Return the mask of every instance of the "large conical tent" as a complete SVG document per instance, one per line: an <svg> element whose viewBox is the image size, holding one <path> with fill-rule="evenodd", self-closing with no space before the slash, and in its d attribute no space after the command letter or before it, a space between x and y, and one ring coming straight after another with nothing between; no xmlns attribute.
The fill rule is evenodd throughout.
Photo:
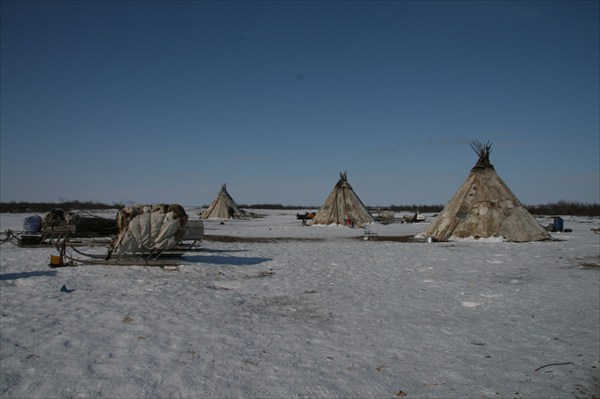
<svg viewBox="0 0 600 399"><path fill-rule="evenodd" d="M439 215L422 235L433 238L438 241L447 241L450 237L461 238L471 237L478 238L501 237L508 241L521 242L545 240L551 238L547 232L531 215L498 175L489 159L491 151L491 143L483 144L476 140L471 146L479 156L477 163L471 170L466 180Z"/></svg>
<svg viewBox="0 0 600 399"><path fill-rule="evenodd" d="M347 172L340 173L340 178L333 190L313 219L312 224L328 225L333 224L353 226L362 226L366 224L374 222L374 219L356 194L347 180Z"/></svg>
<svg viewBox="0 0 600 399"><path fill-rule="evenodd" d="M248 218L246 214L237 204L226 190L226 185L223 184L219 193L215 199L207 209L199 217L203 219L215 218L230 219L243 219Z"/></svg>

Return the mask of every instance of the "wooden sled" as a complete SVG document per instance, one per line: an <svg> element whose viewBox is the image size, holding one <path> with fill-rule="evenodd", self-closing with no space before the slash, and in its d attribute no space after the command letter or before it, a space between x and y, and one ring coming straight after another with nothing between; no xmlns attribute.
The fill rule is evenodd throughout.
<svg viewBox="0 0 600 399"><path fill-rule="evenodd" d="M128 266L157 266L162 267L169 266L171 267L179 265L184 262L183 255L188 252L194 252L202 250L199 246L203 238L204 234L203 222L199 220L189 222L185 229L181 241L173 248L167 250L161 249L154 249L139 253L123 254L116 254L108 247L106 254L93 254L85 253L76 247L86 244L79 242L72 242L69 238L55 244L60 254L59 256L53 256L54 260L51 258L51 267L68 266L73 266L78 264L97 265ZM106 246L110 242L105 242Z"/></svg>
<svg viewBox="0 0 600 399"><path fill-rule="evenodd" d="M73 237L67 232L54 231L37 233L33 234L21 231L5 230L0 237L0 244L9 242L19 247L34 248L55 247L66 243L70 246L105 246L110 244L110 237Z"/></svg>

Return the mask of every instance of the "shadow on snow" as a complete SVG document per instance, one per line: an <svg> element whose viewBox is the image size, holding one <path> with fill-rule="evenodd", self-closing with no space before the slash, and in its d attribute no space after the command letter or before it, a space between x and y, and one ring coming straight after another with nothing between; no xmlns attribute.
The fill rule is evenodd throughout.
<svg viewBox="0 0 600 399"><path fill-rule="evenodd" d="M0 281L11 280L15 280L25 278L44 276L56 276L58 272L54 271L34 271L30 272L11 273L5 274L0 274Z"/></svg>
<svg viewBox="0 0 600 399"><path fill-rule="evenodd" d="M257 257L249 257L227 256L213 256L195 255L190 256L184 256L184 258L187 262L196 263L200 263L222 265L246 266L259 264L264 262L271 261L271 258Z"/></svg>

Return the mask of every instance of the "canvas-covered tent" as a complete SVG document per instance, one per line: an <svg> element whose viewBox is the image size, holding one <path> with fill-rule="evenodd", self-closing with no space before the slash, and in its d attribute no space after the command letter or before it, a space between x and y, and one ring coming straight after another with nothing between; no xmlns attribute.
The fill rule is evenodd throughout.
<svg viewBox="0 0 600 399"><path fill-rule="evenodd" d="M471 145L474 151L478 154L479 158L462 185L442 211L422 235L438 241L446 241L452 237L457 238L473 237L478 238L501 237L508 241L521 242L545 240L550 238L546 230L536 221L499 176L490 162L491 143L483 144L475 140Z"/></svg>
<svg viewBox="0 0 600 399"><path fill-rule="evenodd" d="M347 179L347 172L343 172L335 186L323 205L313 218L312 225L328 225L333 224L362 227L366 224L373 223L374 219L360 199L354 191Z"/></svg>
<svg viewBox="0 0 600 399"><path fill-rule="evenodd" d="M245 211L241 209L227 191L226 184L223 184L220 191L215 199L211 204L199 217L203 219L215 218L230 219L244 219L248 217Z"/></svg>

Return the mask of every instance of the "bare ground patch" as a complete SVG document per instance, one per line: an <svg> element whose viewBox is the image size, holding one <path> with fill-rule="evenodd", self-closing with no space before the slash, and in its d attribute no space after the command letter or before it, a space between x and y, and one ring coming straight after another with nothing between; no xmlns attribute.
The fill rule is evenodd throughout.
<svg viewBox="0 0 600 399"><path fill-rule="evenodd" d="M321 242L325 240L324 238L291 237L246 237L222 235L205 235L203 239L206 241L221 242L253 243L265 243L288 242ZM413 243L416 242L424 242L424 240L415 239L413 235L399 236L384 236L374 235L372 236L368 236L368 241L378 241L401 242ZM349 238L354 239L365 240L364 236L350 237Z"/></svg>
<svg viewBox="0 0 600 399"><path fill-rule="evenodd" d="M365 240L365 236L355 237L362 240L371 241L378 241L401 242L412 243L417 242L424 242L424 240L415 239L414 235L396 236L387 236L373 235L369 235Z"/></svg>
<svg viewBox="0 0 600 399"><path fill-rule="evenodd" d="M282 242L305 241L311 241L316 242L324 240L321 238L283 237L242 237L238 236L216 235L206 235L202 238L207 241L220 242L230 242L253 243L269 243Z"/></svg>
<svg viewBox="0 0 600 399"><path fill-rule="evenodd" d="M578 267L582 269L600 269L600 263L596 262L597 263L587 262L583 262L579 264Z"/></svg>
<svg viewBox="0 0 600 399"><path fill-rule="evenodd" d="M589 257L577 258L574 259L576 263L576 267L582 269L600 269L600 257L590 256Z"/></svg>

